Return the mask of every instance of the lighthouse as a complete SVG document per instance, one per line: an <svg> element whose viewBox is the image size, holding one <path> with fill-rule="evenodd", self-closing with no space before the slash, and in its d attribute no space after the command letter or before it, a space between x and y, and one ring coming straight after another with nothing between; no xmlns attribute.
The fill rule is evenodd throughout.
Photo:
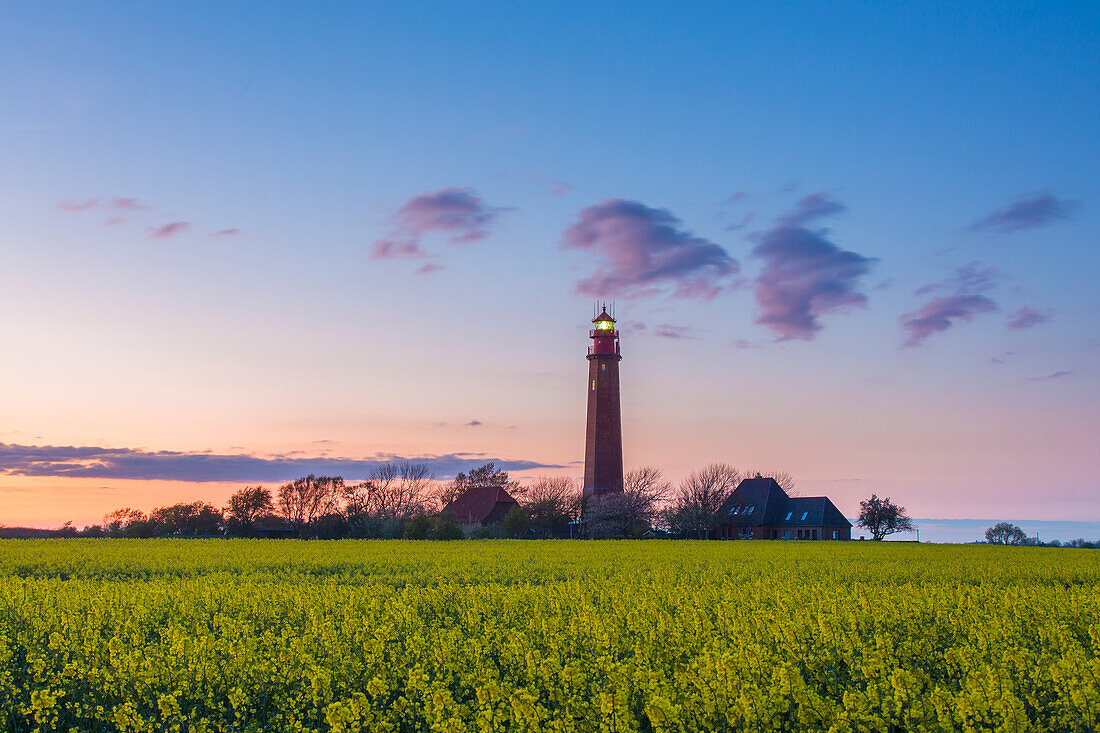
<svg viewBox="0 0 1100 733"><path fill-rule="evenodd" d="M599 315L594 318L590 336L593 342L588 351L589 371L584 484L583 488L585 497L602 495L611 492L621 492L624 488L619 376L619 362L621 358L619 344L619 333L615 327L616 322L604 306Z"/></svg>

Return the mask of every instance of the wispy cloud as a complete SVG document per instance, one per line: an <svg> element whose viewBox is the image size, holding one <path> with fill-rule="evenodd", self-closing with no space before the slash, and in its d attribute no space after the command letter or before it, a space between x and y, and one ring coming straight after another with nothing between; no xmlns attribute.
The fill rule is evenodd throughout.
<svg viewBox="0 0 1100 733"><path fill-rule="evenodd" d="M1027 378L1027 381L1044 381L1060 379L1071 375L1075 372L1071 370L1062 370L1047 375Z"/></svg>
<svg viewBox="0 0 1100 733"><path fill-rule="evenodd" d="M215 237L220 237L235 236L241 233L239 229L235 228L230 228L213 232L208 236Z"/></svg>
<svg viewBox="0 0 1100 733"><path fill-rule="evenodd" d="M755 218L755 212L751 211L745 213L737 223L725 226L727 231L740 231L746 228Z"/></svg>
<svg viewBox="0 0 1100 733"><path fill-rule="evenodd" d="M553 180L550 192L551 196L562 196L573 190L573 185L567 182L557 180Z"/></svg>
<svg viewBox="0 0 1100 733"><path fill-rule="evenodd" d="M781 223L793 226L801 226L821 218L841 213L847 210L845 206L835 199L827 191L821 191L801 197L794 210L778 219Z"/></svg>
<svg viewBox="0 0 1100 733"><path fill-rule="evenodd" d="M413 241L383 240L376 240L372 247L371 258L380 260L404 258L409 259L423 258L428 255L420 248L418 243Z"/></svg>
<svg viewBox="0 0 1100 733"><path fill-rule="evenodd" d="M661 338L674 339L691 339L696 338L694 330L690 326L685 326L666 324L660 324L654 330L654 335Z"/></svg>
<svg viewBox="0 0 1100 733"><path fill-rule="evenodd" d="M471 420L464 424L468 427L473 427L480 426L483 424L481 421L474 419L476 420Z"/></svg>
<svg viewBox="0 0 1100 733"><path fill-rule="evenodd" d="M1049 312L1043 312L1037 311L1029 306L1024 306L1014 313L1010 315L1007 326L1011 330L1021 330L1030 328L1049 321L1051 316Z"/></svg>
<svg viewBox="0 0 1100 733"><path fill-rule="evenodd" d="M755 281L754 292L759 308L756 322L773 330L780 340L794 339L811 340L823 327L819 319L824 315L866 305L867 297L861 290L863 277L869 273L877 260L838 247L827 239L827 232L809 229L804 225L816 219L844 211L845 207L822 191L802 198L794 211L780 218L776 226L760 235L752 254L765 261L764 269Z"/></svg>
<svg viewBox="0 0 1100 733"><path fill-rule="evenodd" d="M899 318L902 328L909 334L904 346L911 347L920 345L932 334L948 330L959 321L968 322L978 315L999 310L997 303L985 294L996 286L1001 277L999 271L975 261L958 268L955 274L943 283L928 284L917 289L913 294L920 296L935 292L946 292L946 294L934 297L921 306L917 311L904 314Z"/></svg>
<svg viewBox="0 0 1100 733"><path fill-rule="evenodd" d="M416 274L423 275L444 270L445 266L436 262L427 262L422 265L416 270Z"/></svg>
<svg viewBox="0 0 1100 733"><path fill-rule="evenodd" d="M149 210L153 207L141 203L138 199L130 197L118 197L111 199L108 205L112 209L128 211L138 211Z"/></svg>
<svg viewBox="0 0 1100 733"><path fill-rule="evenodd" d="M903 314L901 320L902 327L910 333L905 346L917 346L933 333L946 331L958 321L969 321L978 314L999 310L997 304L985 295L957 295L933 298L925 304L916 312Z"/></svg>
<svg viewBox="0 0 1100 733"><path fill-rule="evenodd" d="M426 234L433 232L445 233L452 244L466 244L478 242L486 238L499 216L506 209L489 206L470 189L450 187L434 192L420 194L413 197L392 215L390 235L374 242L371 257L375 259L388 259L400 257L422 257L421 241Z"/></svg>
<svg viewBox="0 0 1100 733"><path fill-rule="evenodd" d="M992 231L1000 233L1010 233L1015 231L1042 227L1064 220L1070 220L1080 203L1076 201L1056 198L1046 190L1037 194L1027 195L973 223L967 228L971 231Z"/></svg>
<svg viewBox="0 0 1100 733"><path fill-rule="evenodd" d="M677 297L711 297L730 286L730 278L739 272L739 264L720 246L683 229L681 220L666 210L651 208L637 201L612 199L584 208L576 221L564 234L559 246L592 251L601 262L592 275L577 282L576 291L592 296L633 298L668 292Z"/></svg>
<svg viewBox="0 0 1100 733"><path fill-rule="evenodd" d="M77 212L90 210L97 207L100 201L99 197L94 197L81 202L65 199L58 202L57 207L59 210L67 212Z"/></svg>
<svg viewBox="0 0 1100 733"><path fill-rule="evenodd" d="M167 239L186 232L190 229L190 223L185 221L172 222L158 227L151 227L146 229L146 237L150 239Z"/></svg>
<svg viewBox="0 0 1100 733"><path fill-rule="evenodd" d="M57 446L31 446L0 443L0 475L207 482L287 481L308 474L340 475L350 478L362 478L383 463L408 461L429 464L438 478L447 478L495 459L481 454L459 453L439 455L401 456L394 454L378 454L362 458L267 456L161 451L121 448ZM534 468L559 468L563 466L526 460L497 459L497 463L506 470L524 470Z"/></svg>

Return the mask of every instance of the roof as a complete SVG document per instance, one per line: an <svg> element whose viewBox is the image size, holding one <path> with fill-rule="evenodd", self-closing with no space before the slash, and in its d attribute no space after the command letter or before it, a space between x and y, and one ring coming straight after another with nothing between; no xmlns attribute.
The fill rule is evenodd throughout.
<svg viewBox="0 0 1100 733"><path fill-rule="evenodd" d="M796 527L851 526L851 524L827 497L789 497L773 478L757 477L743 480L722 506L721 513L721 523L737 526L754 526L767 525Z"/></svg>
<svg viewBox="0 0 1100 733"><path fill-rule="evenodd" d="M465 524L483 523L500 517L518 503L504 488L493 486L470 488L456 498L445 507L444 511L452 514L458 522Z"/></svg>
<svg viewBox="0 0 1100 733"><path fill-rule="evenodd" d="M602 310L599 316L591 320L594 323L601 321L609 321L613 323L617 321L613 317L608 314L606 305Z"/></svg>
<svg viewBox="0 0 1100 733"><path fill-rule="evenodd" d="M722 522L748 526L767 524L774 524L782 507L789 498L773 478L758 477L743 480L722 506L721 512ZM731 513L736 509L738 513Z"/></svg>

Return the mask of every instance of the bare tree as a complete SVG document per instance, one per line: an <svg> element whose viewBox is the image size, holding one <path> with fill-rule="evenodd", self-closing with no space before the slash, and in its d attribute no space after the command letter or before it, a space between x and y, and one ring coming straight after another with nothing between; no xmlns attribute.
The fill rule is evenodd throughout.
<svg viewBox="0 0 1100 733"><path fill-rule="evenodd" d="M575 480L567 477L540 477L527 487L521 503L530 519L532 527L537 535L544 537L567 534L569 522L579 516L582 494Z"/></svg>
<svg viewBox="0 0 1100 733"><path fill-rule="evenodd" d="M674 533L706 539L710 532L719 526L721 506L737 487L742 478L741 472L730 464L714 463L690 474L683 479L666 514L666 520Z"/></svg>
<svg viewBox="0 0 1100 733"><path fill-rule="evenodd" d="M660 516L661 509L671 490L671 484L664 478L660 469L653 467L644 467L630 470L624 478L624 491L612 492L589 498L583 508L584 531L588 537L619 537L640 535L653 526Z"/></svg>
<svg viewBox="0 0 1100 733"><path fill-rule="evenodd" d="M407 519L424 510L427 489L431 484L431 471L429 465L404 462L384 464L375 468L365 482L343 487L344 513L348 518L369 516L374 519L388 521Z"/></svg>
<svg viewBox="0 0 1100 733"><path fill-rule="evenodd" d="M646 498L654 505L658 505L668 500L671 494L672 486L671 482L666 479L660 469L652 466L645 466L629 470L624 477L624 491L628 493L634 493Z"/></svg>
<svg viewBox="0 0 1100 733"><path fill-rule="evenodd" d="M344 490L344 480L340 477L315 476L312 474L283 485L279 487L277 497L277 509L281 516L294 525L306 524L323 515L336 512L338 508L338 500Z"/></svg>
<svg viewBox="0 0 1100 733"><path fill-rule="evenodd" d="M796 483L794 478L789 472L771 470L773 471L747 471L744 475L745 478L752 477L773 478L788 496L795 497L801 496L802 492L796 488Z"/></svg>
<svg viewBox="0 0 1100 733"><path fill-rule="evenodd" d="M903 507L894 503L888 498L879 499L874 493L870 499L861 501L860 506L860 512L857 524L866 528L871 532L874 540L881 541L887 535L899 532L909 532L914 530L915 526Z"/></svg>

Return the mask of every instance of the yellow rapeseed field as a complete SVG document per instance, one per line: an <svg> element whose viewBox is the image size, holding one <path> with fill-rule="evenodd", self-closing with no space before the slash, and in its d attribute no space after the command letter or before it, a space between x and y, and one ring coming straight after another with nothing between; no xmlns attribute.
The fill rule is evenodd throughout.
<svg viewBox="0 0 1100 733"><path fill-rule="evenodd" d="M1059 549L862 543L473 541L446 543L386 541L112 540L0 541L0 727L6 731L507 731L773 731L1096 731L1100 725L1100 551Z"/></svg>

